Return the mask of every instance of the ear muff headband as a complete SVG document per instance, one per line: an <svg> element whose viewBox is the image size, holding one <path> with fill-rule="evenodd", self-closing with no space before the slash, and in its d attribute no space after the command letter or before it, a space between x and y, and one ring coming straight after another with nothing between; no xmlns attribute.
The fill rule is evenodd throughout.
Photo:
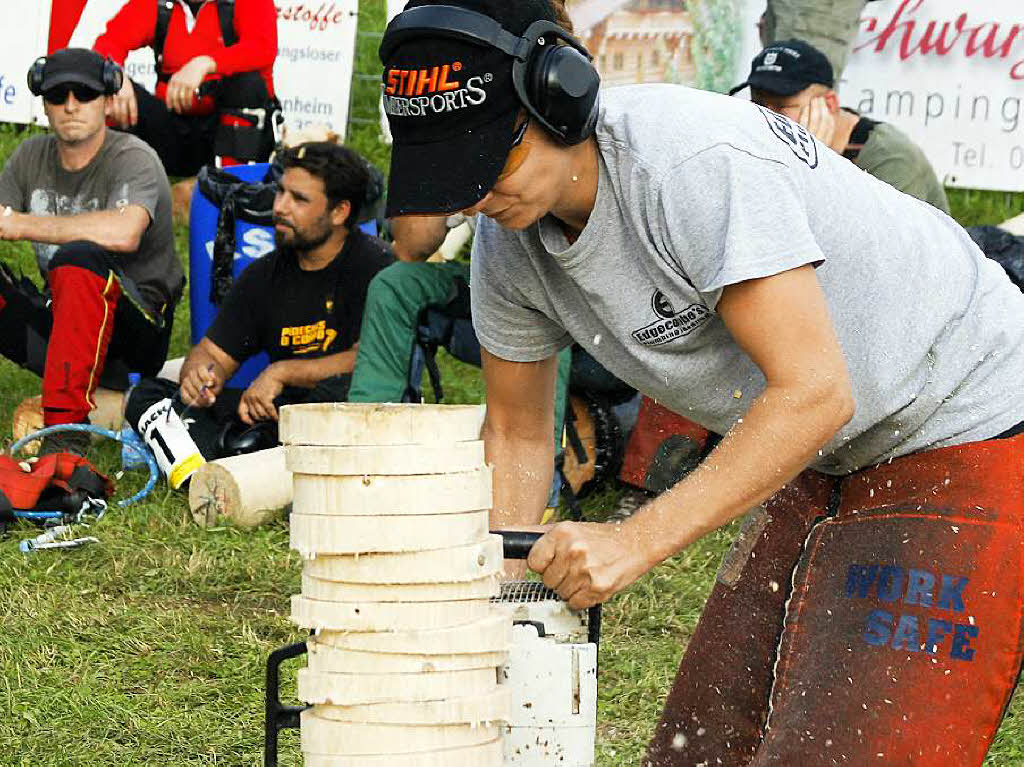
<svg viewBox="0 0 1024 767"><path fill-rule="evenodd" d="M36 59L30 68L28 75L28 86L31 93L35 96L41 95L42 84L47 58L43 56Z"/></svg>
<svg viewBox="0 0 1024 767"><path fill-rule="evenodd" d="M513 85L520 102L543 127L567 144L578 144L592 134L596 120L600 79L583 44L560 26L548 20L539 20L530 25L522 37L515 35L484 14L455 6L433 5L414 8L397 15L387 27L379 49L380 60L385 64L399 46L408 41L426 36L444 37L499 50L513 58Z"/></svg>
<svg viewBox="0 0 1024 767"><path fill-rule="evenodd" d="M103 75L104 91L104 95L111 96L115 94L121 89L124 79L123 69L111 59L107 58L104 61Z"/></svg>
<svg viewBox="0 0 1024 767"><path fill-rule="evenodd" d="M102 71L103 95L108 96L116 94L123 86L123 69L111 59L105 57ZM35 96L42 96L42 85L48 58L43 56L35 60L29 70L27 79L30 92Z"/></svg>
<svg viewBox="0 0 1024 767"><path fill-rule="evenodd" d="M433 5L417 7L398 14L388 25L379 48L379 56L382 63L386 63L397 47L411 39L416 39L426 35L447 37L494 48L516 58L525 58L529 46L526 40L505 30L493 19L483 14L456 6Z"/></svg>

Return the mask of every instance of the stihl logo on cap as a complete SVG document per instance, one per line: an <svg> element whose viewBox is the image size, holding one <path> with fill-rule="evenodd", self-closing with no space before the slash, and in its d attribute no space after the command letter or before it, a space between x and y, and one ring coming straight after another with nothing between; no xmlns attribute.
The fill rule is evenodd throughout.
<svg viewBox="0 0 1024 767"><path fill-rule="evenodd" d="M453 81L449 80L450 73L456 73L462 70L461 62L431 67L427 69L393 69L388 72L385 94L395 96L420 96L425 93L430 94L457 90L462 84L457 80Z"/></svg>
<svg viewBox="0 0 1024 767"><path fill-rule="evenodd" d="M494 80L491 73L467 77L465 81L454 79L462 69L462 64L457 61L450 64L433 66L425 69L389 69L386 74L383 99L384 109L388 115L403 117L419 117L441 114L482 104L487 100L487 93L484 86Z"/></svg>

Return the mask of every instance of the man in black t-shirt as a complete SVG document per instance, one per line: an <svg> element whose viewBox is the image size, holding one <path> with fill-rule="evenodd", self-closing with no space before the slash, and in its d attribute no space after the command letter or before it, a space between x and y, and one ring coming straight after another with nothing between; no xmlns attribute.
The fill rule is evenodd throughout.
<svg viewBox="0 0 1024 767"><path fill-rule="evenodd" d="M354 227L368 178L365 162L355 152L332 143L307 143L286 151L282 159L284 171L274 205L276 251L250 265L232 287L204 338L191 350L180 372L180 388L173 407L180 412L187 408L193 421L189 431L204 457L213 458L224 451L221 433L234 420L249 426L262 422L276 422L280 405L301 402L345 400L355 358L367 287L375 274L392 261L385 244ZM150 406L173 393L173 387L157 381L146 381L131 395L126 415L136 428ZM264 350L271 363L242 393L223 390L225 384L246 359Z"/></svg>

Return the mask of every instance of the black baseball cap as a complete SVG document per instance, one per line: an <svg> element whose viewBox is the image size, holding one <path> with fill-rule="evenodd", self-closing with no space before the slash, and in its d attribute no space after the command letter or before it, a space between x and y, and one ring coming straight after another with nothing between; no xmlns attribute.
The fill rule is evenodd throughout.
<svg viewBox="0 0 1024 767"><path fill-rule="evenodd" d="M455 38L429 28L388 38L396 23L392 21L381 44L383 102L392 133L393 142L386 215L442 214L462 210L480 201L495 184L510 151L516 117L521 107L512 83L512 57L486 43ZM533 22L543 19L556 21L548 0L448 0L444 2L414 0L406 5L406 12L426 5L438 9L434 19L445 19L444 9L453 7L475 11L496 21L508 32L520 37Z"/></svg>
<svg viewBox="0 0 1024 767"><path fill-rule="evenodd" d="M100 54L86 48L63 48L46 57L39 92L45 92L57 86L70 83L83 85L101 94L107 92L103 76L106 59Z"/></svg>
<svg viewBox="0 0 1024 767"><path fill-rule="evenodd" d="M729 91L729 95L733 95L747 86L781 96L793 95L814 84L820 84L831 88L835 86L833 69L828 59L821 51L804 41L792 39L773 43L757 54L752 61L751 71L747 80Z"/></svg>

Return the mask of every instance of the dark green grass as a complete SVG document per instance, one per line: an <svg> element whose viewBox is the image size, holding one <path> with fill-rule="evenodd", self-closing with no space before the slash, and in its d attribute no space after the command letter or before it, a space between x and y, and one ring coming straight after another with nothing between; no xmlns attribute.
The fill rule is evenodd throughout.
<svg viewBox="0 0 1024 767"><path fill-rule="evenodd" d="M201 530L191 524L184 498L160 487L140 505L114 510L90 531L102 542L81 550L21 555L16 542L35 530L21 525L0 541L0 765L55 767L107 765L252 765L260 763L262 742L263 665L268 652L303 635L287 621L288 596L299 590L299 560L288 548L286 525L282 521L251 532L227 527ZM662 701L733 533L733 527L711 535L651 573L606 605L600 661L598 763L603 767L637 764L656 721ZM997 223L1024 209L1020 195L951 191L954 213L966 224ZM997 737L988 765L1024 765L1024 709L1015 701ZM0 359L0 423L8 436L11 411L22 398L38 392L38 379ZM448 402L479 402L483 392L478 371L440 355ZM361 125L349 136L355 146L386 169L387 151L373 125ZM26 246L0 243L0 257L34 275L34 258ZM609 486L586 500L588 515L599 520L616 501L619 492ZM181 302L171 354L187 351L187 301ZM357 70L373 71L376 39L361 36ZM282 735L282 766L300 765L296 734ZM0 163L26 134L0 125ZM118 470L117 448L101 444L92 452L102 468ZM380 28L382 13L378 3L363 3L362 28ZM362 115L371 110L377 89L361 84L356 96ZM143 476L131 472L120 481L118 498L141 487ZM179 253L188 253L184 231L177 232ZM285 675L285 692L293 690L294 666Z"/></svg>

